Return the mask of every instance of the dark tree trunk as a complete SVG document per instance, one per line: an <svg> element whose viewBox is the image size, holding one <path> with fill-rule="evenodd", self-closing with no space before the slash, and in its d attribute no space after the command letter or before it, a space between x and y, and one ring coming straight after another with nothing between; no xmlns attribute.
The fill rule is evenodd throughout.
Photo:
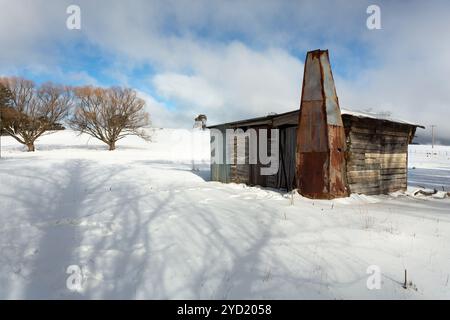
<svg viewBox="0 0 450 320"><path fill-rule="evenodd" d="M116 146L115 148L115 142L111 142L107 144L109 145L109 151L111 151L115 150Z"/></svg>
<svg viewBox="0 0 450 320"><path fill-rule="evenodd" d="M34 152L35 150L35 148L34 143L27 143L28 152Z"/></svg>

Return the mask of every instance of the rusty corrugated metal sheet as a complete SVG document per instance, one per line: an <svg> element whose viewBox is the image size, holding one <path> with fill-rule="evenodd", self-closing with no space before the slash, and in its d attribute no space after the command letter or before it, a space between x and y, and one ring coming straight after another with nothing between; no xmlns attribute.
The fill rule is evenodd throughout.
<svg viewBox="0 0 450 320"><path fill-rule="evenodd" d="M306 197L315 198L331 198L348 196L348 190L346 180L344 151L346 147L344 129L327 50L309 51L306 58L303 82L302 95L299 118L299 128L297 138L297 154L296 158L297 176L297 185L300 193Z"/></svg>
<svg viewBox="0 0 450 320"><path fill-rule="evenodd" d="M343 126L332 125L328 125L328 131L330 151L329 156L330 165L329 178L329 192L332 197L343 197L348 196L345 153L346 147L346 138L344 128Z"/></svg>

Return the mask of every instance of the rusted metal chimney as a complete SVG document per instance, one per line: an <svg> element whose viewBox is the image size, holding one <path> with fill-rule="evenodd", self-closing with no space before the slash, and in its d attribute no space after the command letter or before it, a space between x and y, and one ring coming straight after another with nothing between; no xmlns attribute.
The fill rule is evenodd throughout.
<svg viewBox="0 0 450 320"><path fill-rule="evenodd" d="M307 53L305 64L297 141L296 161L297 185L300 194L309 198L328 199L348 196L345 167L346 167L344 152L346 147L345 134L329 59L328 50L315 50Z"/></svg>

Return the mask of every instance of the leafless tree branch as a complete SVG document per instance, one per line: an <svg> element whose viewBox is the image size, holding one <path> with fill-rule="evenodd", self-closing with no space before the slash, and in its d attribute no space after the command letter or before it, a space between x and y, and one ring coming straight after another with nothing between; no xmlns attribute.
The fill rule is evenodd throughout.
<svg viewBox="0 0 450 320"><path fill-rule="evenodd" d="M72 103L72 94L70 88L47 83L38 87L31 81L22 78L14 77L1 77L0 83L3 87L7 88L11 95L10 106L1 106L2 110L1 115L2 130L11 136L19 142L27 146L29 151L35 151L34 141L42 135L50 130L67 115L69 109Z"/></svg>
<svg viewBox="0 0 450 320"><path fill-rule="evenodd" d="M145 101L139 98L134 90L127 88L114 87L110 88L101 88L89 86L74 88L74 93L76 100L76 108L70 120L70 127L81 133L86 133L104 142L109 146L109 150L114 150L117 141L129 135L136 135L146 140L150 140L150 135L142 128L150 124L148 113L144 111Z"/></svg>

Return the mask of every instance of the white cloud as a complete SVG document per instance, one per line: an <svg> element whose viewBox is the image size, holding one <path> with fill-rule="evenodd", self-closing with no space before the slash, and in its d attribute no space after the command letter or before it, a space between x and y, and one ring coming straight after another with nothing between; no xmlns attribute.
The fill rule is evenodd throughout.
<svg viewBox="0 0 450 320"><path fill-rule="evenodd" d="M181 74L169 73L165 73L156 75L153 80L154 85L159 94L169 99L173 99L181 103L207 109L220 108L224 106L224 102L219 92L218 92L203 78L196 76L190 76Z"/></svg>
<svg viewBox="0 0 450 320"><path fill-rule="evenodd" d="M433 5L417 2L408 7L398 3L391 3L382 6L382 19L384 31L367 31L367 36L378 59L377 64L360 72L355 79L348 80L337 78L338 90L341 103L358 108L365 107L371 107L375 110L382 111L387 110L397 117L420 123L426 126L427 130L418 130L419 138L430 137L430 124L437 124L440 139L450 144L450 127L445 124L450 117L450 91L448 87L448 74L450 74L450 38L448 34L441 31L448 29L449 13L448 2L435 1Z"/></svg>
<svg viewBox="0 0 450 320"><path fill-rule="evenodd" d="M174 112L173 110L169 110L165 104L156 100L153 96L149 94L142 91L138 91L138 96L146 102L146 110L150 115L151 125L155 127L175 128L184 127L189 127L188 124L193 125L194 121L194 117L190 115L188 110L184 110L184 112Z"/></svg>
<svg viewBox="0 0 450 320"><path fill-rule="evenodd" d="M189 127L196 113L207 113L210 122L221 122L251 116L263 115L270 111L281 112L298 107L303 69L302 59L293 55L320 47L330 49L331 62L334 68L338 94L342 107L369 108L380 111L388 109L396 116L429 125L437 123L440 136L450 137L450 128L445 124L450 117L448 79L450 72L450 43L447 31L450 11L448 2L436 0L431 4L418 1L402 2L381 2L382 30L368 31L365 26L367 1L350 2L346 1L219 1L133 1L124 5L122 1L78 1L82 11L82 31L77 33L65 29L66 8L72 1L35 1L18 0L14 1L2 1L0 16L0 42L5 50L0 50L0 72L5 73L17 66L25 67L40 65L56 70L65 60L63 48L73 41L83 39L114 61L109 70L102 71L117 79L118 84L128 84L130 69L144 65L152 65L151 79L142 86L151 84L159 95L176 103L175 107L151 99L154 123L160 122ZM71 75L83 81L94 82L89 70L80 70Z"/></svg>
<svg viewBox="0 0 450 320"><path fill-rule="evenodd" d="M260 52L252 50L240 43L233 43L219 50L203 51L201 55L193 58L191 68L196 76L188 76L181 74L159 74L154 77L153 83L160 94L168 98L174 98L182 109L190 109L193 117L200 112L207 115L210 123L226 121L236 119L240 116L256 116L273 112L281 112L289 110L293 107L298 106L302 71L302 63L287 53L281 50L270 49Z"/></svg>

